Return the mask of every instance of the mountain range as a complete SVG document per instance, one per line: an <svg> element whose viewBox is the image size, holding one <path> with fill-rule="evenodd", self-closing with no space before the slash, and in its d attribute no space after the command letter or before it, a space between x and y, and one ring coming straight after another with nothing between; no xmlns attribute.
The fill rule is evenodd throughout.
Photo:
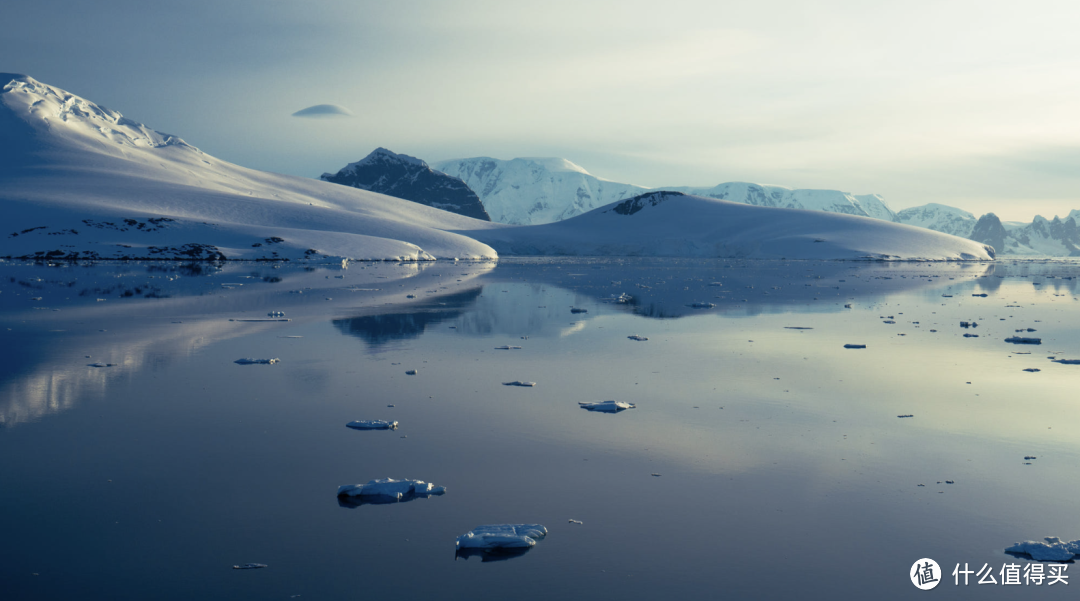
<svg viewBox="0 0 1080 601"><path fill-rule="evenodd" d="M984 244L929 230L851 214L758 206L677 192L645 192L626 186L623 199L547 225L515 226L478 219L348 185L255 171L210 156L176 136L159 132L93 102L24 75L2 74L0 93L0 210L7 233L0 232L0 257L57 260L97 259L386 260L493 259L502 254L854 259L990 260L995 252ZM414 174L428 169L417 159L381 151L379 161L409 161ZM576 198L605 198L606 182L596 179L597 191ZM560 164L565 177L588 175L571 164ZM389 179L378 185L405 189Z"/></svg>

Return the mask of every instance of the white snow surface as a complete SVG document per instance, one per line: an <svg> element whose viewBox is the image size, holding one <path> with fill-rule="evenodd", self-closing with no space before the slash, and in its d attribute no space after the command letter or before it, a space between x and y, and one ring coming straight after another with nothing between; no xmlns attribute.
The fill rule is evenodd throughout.
<svg viewBox="0 0 1080 601"><path fill-rule="evenodd" d="M494 222L519 225L542 224L563 220L616 201L632 197L648 191L643 187L613 182L595 177L579 166L565 159L555 158L517 158L509 160L479 157L435 162L431 168L463 180L480 198L485 209Z"/></svg>
<svg viewBox="0 0 1080 601"><path fill-rule="evenodd" d="M1027 553L1034 559L1040 561L1067 561L1073 559L1074 555L1080 554L1080 539L1071 541L1062 541L1057 537L1047 537L1042 541L1026 541L1017 543L1005 549L1006 552L1015 553Z"/></svg>
<svg viewBox="0 0 1080 601"><path fill-rule="evenodd" d="M897 213L897 220L901 223L925 228L965 238L971 235L977 221L976 217L969 212L953 207L936 203L930 203L925 205L902 210Z"/></svg>
<svg viewBox="0 0 1080 601"><path fill-rule="evenodd" d="M500 524L479 526L466 534L457 537L455 546L459 549L471 548L486 549L526 548L534 546L538 540L542 540L547 534L547 528L538 524Z"/></svg>
<svg viewBox="0 0 1080 601"><path fill-rule="evenodd" d="M684 193L760 206L819 210L867 216L896 222L896 215L879 194L857 195L834 190L800 190L781 186L739 182L724 183L713 187L665 187L650 189L635 185L615 182L593 176L580 166L561 158L518 158L510 160L477 157L436 162L432 168L462 179L480 198L487 212L495 222L519 225L542 224L564 220L610 203L653 191L679 191Z"/></svg>
<svg viewBox="0 0 1080 601"><path fill-rule="evenodd" d="M400 199L310 179L250 170L212 157L175 136L159 132L90 101L22 75L0 73L0 208L5 216L5 231L0 231L0 256L34 256L38 251L82 258L224 258L233 259L342 257L352 259L427 260L436 258L491 259L497 254L484 244L446 230L482 227L486 223ZM168 218L153 224L148 218Z"/></svg>
<svg viewBox="0 0 1080 601"><path fill-rule="evenodd" d="M835 190L793 189L782 186L740 182L729 182L710 188L680 187L664 188L660 190L679 191L688 194L757 206L814 210L872 217L889 221L895 221L895 213L890 209L881 196L874 194L858 196Z"/></svg>
<svg viewBox="0 0 1080 601"><path fill-rule="evenodd" d="M561 222L529 227L498 228L461 232L484 242L504 255L725 257L769 259L862 259L993 260L993 250L984 244L921 228L864 217L811 210L771 208L669 192L657 192L600 208Z"/></svg>
<svg viewBox="0 0 1080 601"><path fill-rule="evenodd" d="M407 479L397 480L390 478L384 479L374 479L365 484L340 485L337 492L337 496L358 497L386 497L395 498L399 500L408 495L441 495L446 491L445 487L438 487L420 480L411 480Z"/></svg>

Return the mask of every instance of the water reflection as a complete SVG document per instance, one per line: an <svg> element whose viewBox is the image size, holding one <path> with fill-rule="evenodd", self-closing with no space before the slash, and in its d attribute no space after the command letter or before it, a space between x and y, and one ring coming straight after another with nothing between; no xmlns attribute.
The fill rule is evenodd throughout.
<svg viewBox="0 0 1080 601"><path fill-rule="evenodd" d="M522 557L534 548L532 547L525 547L521 548L496 548L492 549L474 548L460 548L455 551L455 560L460 558L466 560L472 557L479 557L482 563L507 560Z"/></svg>
<svg viewBox="0 0 1080 601"><path fill-rule="evenodd" d="M334 327L344 334L359 337L372 346L384 345L389 342L417 338L427 330L430 326L458 318L464 310L473 304L482 293L482 288L478 287L460 293L440 296L417 305L410 306L410 311L406 313L379 314L332 320Z"/></svg>

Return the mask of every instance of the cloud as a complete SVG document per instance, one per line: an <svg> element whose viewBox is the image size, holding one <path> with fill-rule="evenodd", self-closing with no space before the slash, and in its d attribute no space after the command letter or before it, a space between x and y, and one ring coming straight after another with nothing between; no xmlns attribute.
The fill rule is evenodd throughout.
<svg viewBox="0 0 1080 601"><path fill-rule="evenodd" d="M295 117L333 118L338 117L350 117L354 114L347 109L341 106L332 104L319 104L302 109L292 114Z"/></svg>

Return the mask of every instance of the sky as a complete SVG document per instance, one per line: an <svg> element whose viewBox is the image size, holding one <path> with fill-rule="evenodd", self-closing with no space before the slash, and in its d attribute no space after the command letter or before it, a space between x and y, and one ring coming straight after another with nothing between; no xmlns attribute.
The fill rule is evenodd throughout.
<svg viewBox="0 0 1080 601"><path fill-rule="evenodd" d="M570 159L598 177L646 186L710 186L734 180L882 195L894 210L935 202L1022 222L1080 209L1080 5L1074 1L899 2L763 0L571 1L403 0L189 0L161 4L123 0L37 0L0 4L0 71L25 73L188 141L213 156L251 168L310 177L337 170L380 146L432 162L449 158L555 156ZM292 114L319 104L343 109L333 116L299 117Z"/></svg>

